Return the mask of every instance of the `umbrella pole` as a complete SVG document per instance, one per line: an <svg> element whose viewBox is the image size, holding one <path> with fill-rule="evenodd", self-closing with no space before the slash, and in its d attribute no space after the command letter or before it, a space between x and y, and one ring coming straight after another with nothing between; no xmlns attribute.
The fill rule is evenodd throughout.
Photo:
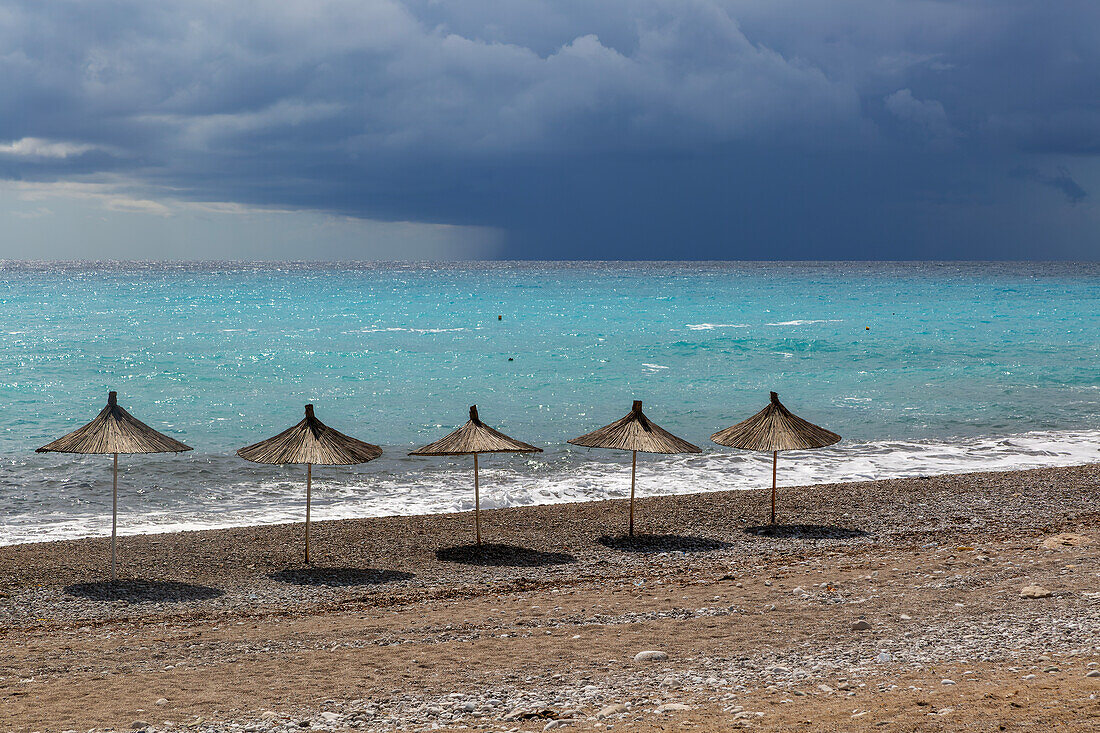
<svg viewBox="0 0 1100 733"><path fill-rule="evenodd" d="M631 493L630 495L629 518L629 536L634 537L634 503L636 476L636 464L637 452L635 449L632 453Z"/></svg>
<svg viewBox="0 0 1100 733"><path fill-rule="evenodd" d="M111 582L115 581L116 577L116 551L117 529L117 489L118 467L118 453L113 453L113 488L112 533L111 556Z"/></svg>
<svg viewBox="0 0 1100 733"><path fill-rule="evenodd" d="M771 525L774 526L776 522L776 484L777 462L777 451L773 451L773 481L771 499Z"/></svg>
<svg viewBox="0 0 1100 733"><path fill-rule="evenodd" d="M478 455L475 451L474 456L474 478L475 500L475 515L476 537L476 545L481 546L480 518L479 499L479 486L478 463Z"/></svg>
<svg viewBox="0 0 1100 733"><path fill-rule="evenodd" d="M309 550L310 541L310 521L311 499L311 474L312 464L307 462L307 499L305 529L305 563L310 564Z"/></svg>

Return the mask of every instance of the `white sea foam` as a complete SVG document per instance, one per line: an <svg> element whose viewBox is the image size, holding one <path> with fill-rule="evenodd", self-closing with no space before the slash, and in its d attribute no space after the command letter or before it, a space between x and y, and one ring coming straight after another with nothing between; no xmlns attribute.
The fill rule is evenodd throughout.
<svg viewBox="0 0 1100 733"><path fill-rule="evenodd" d="M751 324L720 324L703 323L699 324L686 324L686 328L690 330L712 330L722 328L747 328L751 327Z"/></svg>
<svg viewBox="0 0 1100 733"><path fill-rule="evenodd" d="M823 323L837 323L842 322L842 319L807 319L805 320L794 320L768 323L764 325L771 326L795 326L816 324Z"/></svg>
<svg viewBox="0 0 1100 733"><path fill-rule="evenodd" d="M395 332L403 332L425 334L429 334L455 332L461 332L470 330L464 327L450 328L416 328L394 327L371 327L369 328L357 329L355 333L372 333Z"/></svg>
<svg viewBox="0 0 1100 733"><path fill-rule="evenodd" d="M950 441L891 441L845 444L822 450L784 453L779 460L779 485L790 486L981 471L999 471L1100 462L1100 430L1086 431L1036 432L997 438L973 438ZM627 457L608 452L597 456L582 452L488 463L482 469L482 508L565 503L628 497L631 477ZM344 479L339 471L326 471L314 481L313 517L320 520L395 515L414 515L468 511L474 507L468 465L409 475L398 470L376 476ZM203 488L190 509L158 508L151 503L147 511L122 510L119 533L125 535L302 521L303 488L298 478ZM639 496L762 488L770 484L770 455L717 449L700 455L647 457L638 462L638 490ZM110 535L110 517L102 512L66 512L8 520L0 528L0 544Z"/></svg>

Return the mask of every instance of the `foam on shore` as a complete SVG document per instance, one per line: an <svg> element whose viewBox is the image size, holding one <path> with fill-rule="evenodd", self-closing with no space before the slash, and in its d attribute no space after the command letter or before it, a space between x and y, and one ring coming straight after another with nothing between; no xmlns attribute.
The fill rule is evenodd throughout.
<svg viewBox="0 0 1100 733"><path fill-rule="evenodd" d="M891 441L843 444L826 450L782 453L777 478L781 487L962 473L1079 465L1100 461L1100 430L1026 433L1007 437L962 439L955 441ZM120 535L131 535L303 521L304 485L296 467L280 471L277 477L248 478L224 485L205 485L204 476L225 474L203 468L202 461L219 464L231 457L198 456L193 463L165 462L146 473L137 485L120 484ZM446 513L473 510L471 466L465 461L423 462L401 456L353 470L318 467L314 475L313 518L317 520ZM481 462L482 508L555 504L626 498L629 494L629 455L610 451L556 451L533 457L487 457ZM638 456L638 496L765 488L770 485L770 455L717 449L697 456ZM87 475L77 485L58 488L79 495L79 504L53 513L10 512L0 529L0 545L110 535L110 494ZM191 492L140 488L161 470L193 471L195 480ZM101 473L102 466L92 463L88 472Z"/></svg>

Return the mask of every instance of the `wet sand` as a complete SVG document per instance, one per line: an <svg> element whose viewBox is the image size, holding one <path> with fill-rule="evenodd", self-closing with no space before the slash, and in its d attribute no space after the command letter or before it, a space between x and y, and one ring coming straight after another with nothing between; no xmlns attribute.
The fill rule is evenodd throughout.
<svg viewBox="0 0 1100 733"><path fill-rule="evenodd" d="M301 524L130 537L119 540L120 582L108 585L109 539L84 540L0 547L0 730L22 731L114 729L209 730L555 729L706 730L745 727L764 730L993 730L1062 725L1064 730L1089 730L1100 713L1100 524L1100 465L780 489L780 531L764 532L768 491L743 491L641 499L636 510L641 538L625 539L626 503L620 501L483 511L484 549L474 550L472 514L318 522L313 526L313 566L301 564ZM1040 585L1051 595L1028 599L1020 590ZM667 659L633 661L643 651L661 651Z"/></svg>

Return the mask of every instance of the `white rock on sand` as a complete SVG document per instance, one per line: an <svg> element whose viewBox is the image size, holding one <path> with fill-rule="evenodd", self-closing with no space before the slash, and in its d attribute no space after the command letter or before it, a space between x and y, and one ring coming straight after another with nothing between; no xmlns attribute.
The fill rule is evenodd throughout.
<svg viewBox="0 0 1100 733"><path fill-rule="evenodd" d="M604 719L616 715L628 712L628 707L622 703L617 703L608 705L601 709L597 714L597 718Z"/></svg>
<svg viewBox="0 0 1100 733"><path fill-rule="evenodd" d="M1021 597L1028 598L1046 598L1052 596L1052 592L1042 586L1036 585L1029 585L1022 588L1020 592Z"/></svg>
<svg viewBox="0 0 1100 733"><path fill-rule="evenodd" d="M1067 547L1086 546L1092 544L1092 540L1085 536L1072 533L1062 533L1047 538L1042 543L1043 547L1049 549L1061 549Z"/></svg>
<svg viewBox="0 0 1100 733"><path fill-rule="evenodd" d="M648 662L663 661L668 659L667 653L657 650L648 650L637 653L632 660L637 663Z"/></svg>

